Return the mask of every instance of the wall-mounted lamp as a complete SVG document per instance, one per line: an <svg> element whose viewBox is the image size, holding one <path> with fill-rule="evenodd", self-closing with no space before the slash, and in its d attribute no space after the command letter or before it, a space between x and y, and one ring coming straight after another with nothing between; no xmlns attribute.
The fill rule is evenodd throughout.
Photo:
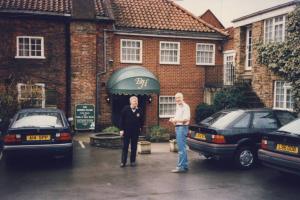
<svg viewBox="0 0 300 200"><path fill-rule="evenodd" d="M153 99L152 98L151 96L148 96L148 103L151 103Z"/></svg>
<svg viewBox="0 0 300 200"><path fill-rule="evenodd" d="M108 95L105 99L107 103L110 103L110 97Z"/></svg>

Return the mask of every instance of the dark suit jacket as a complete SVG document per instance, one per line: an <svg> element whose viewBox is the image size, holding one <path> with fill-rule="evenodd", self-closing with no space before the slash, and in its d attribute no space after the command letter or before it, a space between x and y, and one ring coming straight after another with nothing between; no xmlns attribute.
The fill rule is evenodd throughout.
<svg viewBox="0 0 300 200"><path fill-rule="evenodd" d="M120 127L121 130L124 130L126 136L127 135L138 134L140 133L140 129L143 127L144 119L144 114L140 108L137 108L134 113L129 105L127 106L125 106L121 112Z"/></svg>

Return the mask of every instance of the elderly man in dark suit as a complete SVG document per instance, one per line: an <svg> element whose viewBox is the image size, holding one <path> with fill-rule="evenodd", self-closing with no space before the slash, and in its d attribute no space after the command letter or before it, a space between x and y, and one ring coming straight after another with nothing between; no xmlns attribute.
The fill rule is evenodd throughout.
<svg viewBox="0 0 300 200"><path fill-rule="evenodd" d="M124 107L121 113L120 126L121 130L119 135L123 136L123 147L122 152L121 167L125 167L127 162L128 148L130 143L131 145L130 166L135 166L136 164L136 155L138 138L143 126L144 119L144 115L142 111L138 106L138 99L135 95L130 98L130 105Z"/></svg>

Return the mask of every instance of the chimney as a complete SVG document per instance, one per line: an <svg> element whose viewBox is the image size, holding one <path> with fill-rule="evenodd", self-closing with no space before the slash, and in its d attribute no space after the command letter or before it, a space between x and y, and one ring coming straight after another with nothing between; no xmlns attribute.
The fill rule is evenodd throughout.
<svg viewBox="0 0 300 200"><path fill-rule="evenodd" d="M95 11L95 7L94 0L72 0L72 17L75 19L88 20L95 19L95 15L96 15Z"/></svg>

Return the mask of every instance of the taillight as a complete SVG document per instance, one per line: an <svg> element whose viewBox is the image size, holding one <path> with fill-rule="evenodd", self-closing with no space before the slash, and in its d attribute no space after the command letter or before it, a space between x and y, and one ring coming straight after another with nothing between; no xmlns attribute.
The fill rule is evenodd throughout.
<svg viewBox="0 0 300 200"><path fill-rule="evenodd" d="M212 135L212 142L218 144L225 144L226 143L225 138L223 135Z"/></svg>
<svg viewBox="0 0 300 200"><path fill-rule="evenodd" d="M4 142L5 144L16 143L21 141L21 135L19 134L7 134L9 135L5 135L4 138Z"/></svg>
<svg viewBox="0 0 300 200"><path fill-rule="evenodd" d="M262 139L261 144L261 148L264 149L268 149L268 141L264 139Z"/></svg>
<svg viewBox="0 0 300 200"><path fill-rule="evenodd" d="M65 133L67 132L63 133L57 133L56 136L57 140L60 141L68 141L72 140L72 137L70 133Z"/></svg>

